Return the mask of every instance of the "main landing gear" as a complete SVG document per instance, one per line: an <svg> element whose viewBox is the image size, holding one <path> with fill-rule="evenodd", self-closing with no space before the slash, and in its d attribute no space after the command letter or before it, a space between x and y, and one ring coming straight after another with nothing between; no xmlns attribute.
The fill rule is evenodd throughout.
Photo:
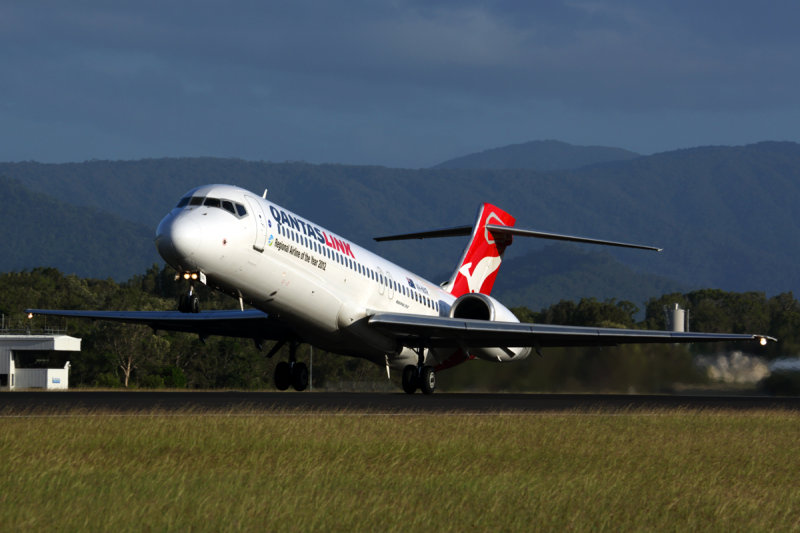
<svg viewBox="0 0 800 533"><path fill-rule="evenodd" d="M290 386L297 391L303 391L309 386L309 371L306 363L296 361L296 350L299 343L293 342L289 342L290 356L289 361L282 361L277 364L275 368L274 379L275 385L277 389L283 391L287 390ZM283 346L284 342L282 341L275 345L268 355L269 358Z"/></svg>
<svg viewBox="0 0 800 533"><path fill-rule="evenodd" d="M402 377L402 386L404 391L409 394L414 394L417 388L421 390L423 394L432 394L436 386L436 379L435 370L430 366L422 366L408 365L404 367Z"/></svg>
<svg viewBox="0 0 800 533"><path fill-rule="evenodd" d="M291 362L281 361L276 365L274 379L277 390L285 391L291 386L297 391L303 391L308 387L309 379L309 374L308 367L302 362Z"/></svg>
<svg viewBox="0 0 800 533"><path fill-rule="evenodd" d="M424 364L424 345L422 345L416 350L418 357L418 365L408 365L404 367L402 375L402 386L404 391L408 394L414 394L418 387L426 395L432 394L435 390L436 386L436 377L434 368Z"/></svg>

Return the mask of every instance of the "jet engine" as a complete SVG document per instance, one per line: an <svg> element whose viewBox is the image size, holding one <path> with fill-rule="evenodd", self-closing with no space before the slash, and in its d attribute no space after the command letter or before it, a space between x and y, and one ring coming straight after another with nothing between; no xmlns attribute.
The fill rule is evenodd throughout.
<svg viewBox="0 0 800 533"><path fill-rule="evenodd" d="M519 322L515 315L500 302L488 295L480 293L468 293L459 297L453 304L450 310L450 318L506 322ZM484 359L495 361L507 361L518 360L526 358L530 352L530 347L466 347L471 355Z"/></svg>

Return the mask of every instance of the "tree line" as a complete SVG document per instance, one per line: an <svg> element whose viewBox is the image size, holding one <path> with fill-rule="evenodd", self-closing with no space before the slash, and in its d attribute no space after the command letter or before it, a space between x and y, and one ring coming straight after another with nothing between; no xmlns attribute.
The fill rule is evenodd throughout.
<svg viewBox="0 0 800 533"><path fill-rule="evenodd" d="M70 386L110 387L271 389L274 365L288 356L283 350L270 360L250 339L211 337L202 341L197 335L172 332L152 332L150 327L39 316L29 320L23 313L24 308L175 310L177 298L186 288L182 282L176 282L174 269L155 266L123 283L65 275L52 267L0 274L0 311L6 331L61 330L83 339L81 353L71 356ZM501 365L472 361L440 375L441 389L485 388L495 390L636 390L640 392L668 390L675 382L700 383L704 379L692 364L693 355L743 349L742 345L699 344L693 345L633 345L614 348L570 348L545 350L543 357L532 356L524 362ZM712 289L673 293L650 299L642 312L633 302L587 298L575 302L565 300L535 312L523 306L512 309L521 321L582 326L667 329L664 309L678 305L690 311L690 326L693 331L767 334L780 340L764 348L744 347L768 359L798 355L800 346L800 302L789 292L770 297L758 292L735 293ZM313 365L313 387L323 388L345 383L385 382L385 371L363 360L336 356L315 349ZM200 288L203 308L234 308L235 302L227 296ZM307 361L310 347L304 346L298 355Z"/></svg>

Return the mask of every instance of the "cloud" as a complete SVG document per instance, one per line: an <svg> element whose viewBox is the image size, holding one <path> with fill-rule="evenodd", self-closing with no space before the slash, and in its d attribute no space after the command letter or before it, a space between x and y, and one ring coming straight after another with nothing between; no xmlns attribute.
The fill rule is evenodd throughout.
<svg viewBox="0 0 800 533"><path fill-rule="evenodd" d="M54 131L107 132L147 151L216 148L221 153L251 157L257 152L254 134L270 140L291 158L309 152L308 138L346 158L365 154L357 146L375 147L375 139L403 144L413 151L431 142L413 140L428 131L437 139L448 129L483 120L484 138L502 131L523 132L529 122L574 117L568 126L594 129L613 116L657 118L659 113L704 115L776 112L797 107L798 72L794 65L800 38L792 26L800 8L791 3L709 2L602 1L596 0L474 2L470 1L234 2L199 0L112 2L89 0L74 4L55 1L23 2L0 7L0 69L9 74L1 84L0 118L34 132L36 124L55 124ZM226 135L251 149L245 154L224 139ZM266 157L282 158L266 149Z"/></svg>

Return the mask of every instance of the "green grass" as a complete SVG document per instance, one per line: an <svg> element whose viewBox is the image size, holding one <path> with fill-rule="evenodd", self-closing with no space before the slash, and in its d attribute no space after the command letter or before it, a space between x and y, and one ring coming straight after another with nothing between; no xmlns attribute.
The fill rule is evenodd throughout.
<svg viewBox="0 0 800 533"><path fill-rule="evenodd" d="M800 492L798 488L800 416L784 412L741 413L676 411L663 413L490 415L409 415L308 414L298 413L86 415L0 418L0 530L136 530L404 531L659 530L763 531L800 529Z"/></svg>

